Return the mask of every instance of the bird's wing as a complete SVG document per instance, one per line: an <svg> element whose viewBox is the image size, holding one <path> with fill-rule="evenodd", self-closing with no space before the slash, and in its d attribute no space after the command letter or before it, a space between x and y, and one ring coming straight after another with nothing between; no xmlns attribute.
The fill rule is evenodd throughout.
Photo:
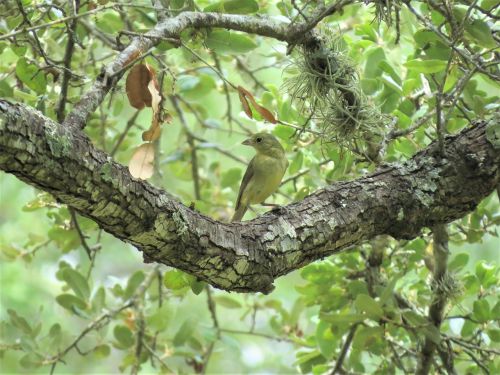
<svg viewBox="0 0 500 375"><path fill-rule="evenodd" d="M241 199L242 195L246 188L254 173L255 168L254 167L255 161L255 157L254 157L249 164L241 182L240 188L235 208L237 211L241 203Z"/></svg>

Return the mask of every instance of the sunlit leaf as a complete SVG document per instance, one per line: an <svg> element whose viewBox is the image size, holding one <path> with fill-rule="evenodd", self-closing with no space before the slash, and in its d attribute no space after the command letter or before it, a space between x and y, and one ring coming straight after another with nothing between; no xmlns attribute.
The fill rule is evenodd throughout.
<svg viewBox="0 0 500 375"><path fill-rule="evenodd" d="M129 171L133 177L145 180L149 178L153 175L154 171L154 162L155 154L154 145L151 143L145 143L135 149L135 150L129 163Z"/></svg>

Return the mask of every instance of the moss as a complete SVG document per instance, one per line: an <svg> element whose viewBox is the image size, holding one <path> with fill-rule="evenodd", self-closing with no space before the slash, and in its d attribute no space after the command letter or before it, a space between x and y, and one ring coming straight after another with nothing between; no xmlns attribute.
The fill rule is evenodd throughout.
<svg viewBox="0 0 500 375"><path fill-rule="evenodd" d="M100 175L103 180L107 182L111 182L113 181L112 174L112 163L110 162L106 162L108 163L103 164L100 169Z"/></svg>
<svg viewBox="0 0 500 375"><path fill-rule="evenodd" d="M51 152L55 157L61 157L70 156L73 152L72 148L71 135L69 131L65 130L61 127L57 128L55 124L54 124L49 121L47 121L44 127L45 134L45 138L47 142Z"/></svg>
<svg viewBox="0 0 500 375"><path fill-rule="evenodd" d="M293 103L298 106L299 110L309 112L312 120L316 121L323 133L324 142L334 142L341 145L350 146L358 139L365 140L369 139L375 143L379 143L382 135L381 129L387 120L378 109L369 104L367 98L362 92L356 67L347 56L341 35L324 32L318 37L318 43L311 47L303 47L295 61L288 69L297 73L287 80L284 85L291 97Z"/></svg>

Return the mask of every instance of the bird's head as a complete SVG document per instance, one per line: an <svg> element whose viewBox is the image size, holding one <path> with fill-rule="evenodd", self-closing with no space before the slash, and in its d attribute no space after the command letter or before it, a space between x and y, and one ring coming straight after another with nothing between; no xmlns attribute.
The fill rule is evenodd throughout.
<svg viewBox="0 0 500 375"><path fill-rule="evenodd" d="M262 132L251 135L251 137L242 142L242 144L254 147L258 154L260 153L272 156L280 156L285 152L279 141L271 134Z"/></svg>

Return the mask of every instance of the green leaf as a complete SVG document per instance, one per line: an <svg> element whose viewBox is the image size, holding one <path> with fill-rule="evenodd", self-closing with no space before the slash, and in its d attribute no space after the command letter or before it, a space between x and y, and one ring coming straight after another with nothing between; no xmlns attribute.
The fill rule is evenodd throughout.
<svg viewBox="0 0 500 375"><path fill-rule="evenodd" d="M418 46L421 48L432 42L434 42L439 41L439 37L433 31L425 29L422 29L415 32L413 37Z"/></svg>
<svg viewBox="0 0 500 375"><path fill-rule="evenodd" d="M242 172L241 168L235 167L236 168L231 168L222 174L221 181L221 186L224 187L234 187L241 182L242 176Z"/></svg>
<svg viewBox="0 0 500 375"><path fill-rule="evenodd" d="M364 350L368 348L379 341L384 337L384 332L383 328L379 326L375 327L370 327L360 326L356 332L354 337L353 344L353 348L360 350Z"/></svg>
<svg viewBox="0 0 500 375"><path fill-rule="evenodd" d="M216 87L214 79L209 75L205 74L201 74L198 76L181 76L177 81L177 86L180 92L185 99L196 100L205 97L209 93Z"/></svg>
<svg viewBox="0 0 500 375"><path fill-rule="evenodd" d="M19 361L20 364L23 368L28 369L33 369L37 368L41 366L44 359L41 355L33 352L32 352L23 356Z"/></svg>
<svg viewBox="0 0 500 375"><path fill-rule="evenodd" d="M238 301L230 297L224 296L218 296L214 297L214 299L217 303L217 304L230 309L235 309L240 308L243 306Z"/></svg>
<svg viewBox="0 0 500 375"><path fill-rule="evenodd" d="M198 295L203 291L207 284L206 282L199 280L195 278L191 283L190 285L192 292L196 295Z"/></svg>
<svg viewBox="0 0 500 375"><path fill-rule="evenodd" d="M359 312L363 312L373 319L376 320L380 319L384 315L383 310L377 302L373 298L368 295L364 294L360 294L356 297L355 304L354 302L356 308Z"/></svg>
<svg viewBox="0 0 500 375"><path fill-rule="evenodd" d="M428 324L421 328L425 336L437 345L439 345L441 340L441 337L440 332L438 328L431 324Z"/></svg>
<svg viewBox="0 0 500 375"><path fill-rule="evenodd" d="M58 304L67 309L73 312L75 307L81 310L85 310L87 306L85 302L80 298L74 295L70 294L61 294L56 297L56 300Z"/></svg>
<svg viewBox="0 0 500 375"><path fill-rule="evenodd" d="M447 61L441 60L427 60L416 59L405 62L404 66L413 71L421 73L437 73L443 71L447 65Z"/></svg>
<svg viewBox="0 0 500 375"><path fill-rule="evenodd" d="M83 300L87 300L90 295L90 290L87 282L84 276L77 271L72 268L68 267L63 270L61 275L63 279L70 287L75 293L79 297Z"/></svg>
<svg viewBox="0 0 500 375"><path fill-rule="evenodd" d="M473 315L475 319L482 323L487 322L490 318L490 308L489 304L487 300L483 298L483 299L478 300L473 302Z"/></svg>
<svg viewBox="0 0 500 375"><path fill-rule="evenodd" d="M21 316L17 314L17 312L11 309L8 309L7 311L9 315L11 322L13 326L19 329L23 332L29 335L31 335L33 331L27 320Z"/></svg>
<svg viewBox="0 0 500 375"><path fill-rule="evenodd" d="M173 290L178 290L190 286L190 281L185 273L181 271L177 270L173 270L165 272L163 282L166 287Z"/></svg>
<svg viewBox="0 0 500 375"><path fill-rule="evenodd" d="M320 319L329 322L333 324L339 325L350 324L360 322L362 321L367 317L363 314L333 314L321 313L320 315Z"/></svg>
<svg viewBox="0 0 500 375"><path fill-rule="evenodd" d="M477 44L484 48L494 48L497 46L495 41L492 35L492 31L484 20L476 19L471 22L466 22L465 26L465 30Z"/></svg>
<svg viewBox="0 0 500 375"><path fill-rule="evenodd" d="M190 338L196 327L196 322L190 319L187 320L183 322L183 323L175 335L173 339L173 343L175 347L183 345L189 338Z"/></svg>
<svg viewBox="0 0 500 375"><path fill-rule="evenodd" d="M485 261L479 261L476 265L476 267L475 272L477 277L480 282L484 287L488 287L496 282L495 271L495 267Z"/></svg>
<svg viewBox="0 0 500 375"><path fill-rule="evenodd" d="M96 346L93 350L93 354L97 356L97 358L101 359L105 358L109 356L111 352L111 349L109 345L104 344Z"/></svg>
<svg viewBox="0 0 500 375"><path fill-rule="evenodd" d="M256 48L257 46L256 42L248 36L241 34L224 30L215 30L210 33L205 41L207 47L213 50L214 52L222 54L240 54L248 52Z"/></svg>
<svg viewBox="0 0 500 375"><path fill-rule="evenodd" d="M111 10L106 10L106 11L98 13L95 23L99 28L107 33L111 34L115 34L122 30L124 25L122 20L118 12Z"/></svg>
<svg viewBox="0 0 500 375"><path fill-rule="evenodd" d="M165 302L161 307L156 309L151 316L147 317L146 319L148 327L157 331L164 331L168 326L172 313L168 305Z"/></svg>
<svg viewBox="0 0 500 375"><path fill-rule="evenodd" d="M49 331L50 343L50 347L53 348L57 348L60 346L62 339L62 331L61 327L59 323L54 323L51 327Z"/></svg>
<svg viewBox="0 0 500 375"><path fill-rule="evenodd" d="M500 342L500 329L491 329L487 331L487 333L491 340L495 342Z"/></svg>
<svg viewBox="0 0 500 375"><path fill-rule="evenodd" d="M116 325L113 331L114 336L118 343L117 347L121 349L125 349L129 348L133 345L135 341L133 335L131 331L127 326L123 325Z"/></svg>
<svg viewBox="0 0 500 375"><path fill-rule="evenodd" d="M134 293L139 286L143 281L145 278L144 272L140 270L138 270L130 277L127 283L127 285L125 289L123 297L125 300L131 298Z"/></svg>
<svg viewBox="0 0 500 375"><path fill-rule="evenodd" d="M331 330L331 324L321 320L317 326L315 335L316 341L318 348L323 356L327 359L331 359L331 358L337 347L337 341Z"/></svg>
<svg viewBox="0 0 500 375"><path fill-rule="evenodd" d="M13 96L14 92L6 80L2 79L1 81L0 79L0 97L4 98L8 98Z"/></svg>
<svg viewBox="0 0 500 375"><path fill-rule="evenodd" d="M374 78L366 78L361 80L361 86L364 92L369 95L374 93L378 91L381 86L379 80Z"/></svg>
<svg viewBox="0 0 500 375"><path fill-rule="evenodd" d="M303 154L299 149L296 154L291 163L288 169L289 174L294 174L298 172L302 166L303 162Z"/></svg>
<svg viewBox="0 0 500 375"><path fill-rule="evenodd" d="M450 272L451 271L457 272L459 271L464 267L466 266L469 260L469 255L466 253L460 253L455 256L453 260L449 263L448 267Z"/></svg>
<svg viewBox="0 0 500 375"><path fill-rule="evenodd" d="M44 94L46 91L47 83L46 78L43 71L39 70L35 65L28 63L25 58L20 58L16 65L16 74L19 79L27 86L33 90L38 94Z"/></svg>
<svg viewBox="0 0 500 375"><path fill-rule="evenodd" d="M106 292L105 288L101 286L94 295L92 299L91 305L94 312L98 312L102 310L106 305L105 299L106 297Z"/></svg>
<svg viewBox="0 0 500 375"><path fill-rule="evenodd" d="M382 71L379 65L380 62L386 60L386 56L383 48L379 47L368 50L366 63L365 68L365 78L376 78L380 76Z"/></svg>
<svg viewBox="0 0 500 375"><path fill-rule="evenodd" d="M297 352L297 359L294 364L299 366L302 373L307 373L311 372L312 367L317 365L322 364L327 360L318 350L315 350L311 352Z"/></svg>
<svg viewBox="0 0 500 375"><path fill-rule="evenodd" d="M258 3L254 0L228 0L224 1L220 1L216 3L210 5L204 8L203 12L221 12L233 14L247 14L254 13L258 11L259 7Z"/></svg>

